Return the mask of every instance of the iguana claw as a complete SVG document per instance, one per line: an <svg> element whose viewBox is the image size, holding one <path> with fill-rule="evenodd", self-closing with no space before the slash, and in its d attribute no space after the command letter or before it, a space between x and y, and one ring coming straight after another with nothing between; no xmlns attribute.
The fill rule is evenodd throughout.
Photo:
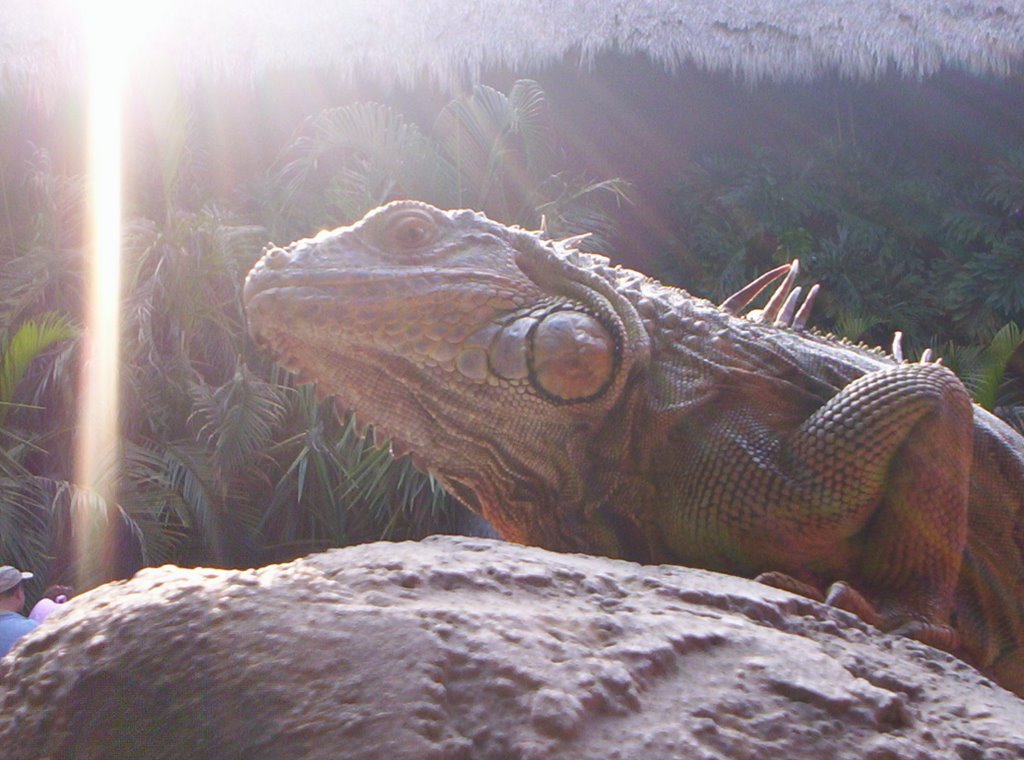
<svg viewBox="0 0 1024 760"><path fill-rule="evenodd" d="M759 574L755 580L766 585L793 593L851 613L870 625L884 631L908 637L942 650L953 651L959 646L959 636L951 626L915 619L904 622L894 622L888 619L860 592L844 580L832 583L824 593L815 585L798 579L786 573L772 571Z"/></svg>
<svg viewBox="0 0 1024 760"><path fill-rule="evenodd" d="M776 571L762 572L754 578L755 581L771 587L790 592L822 603L826 601L825 595L815 585L800 580L786 573Z"/></svg>
<svg viewBox="0 0 1024 760"><path fill-rule="evenodd" d="M959 645L959 636L951 626L918 619L913 619L894 623L892 619L894 615L884 615L861 593L844 581L838 581L829 587L825 600L826 604L851 612L875 627L888 632L914 639L930 646L947 651L954 651Z"/></svg>
<svg viewBox="0 0 1024 760"><path fill-rule="evenodd" d="M925 644L941 650L954 653L960 648L960 638L956 630L950 626L915 620L892 629L891 633L913 639Z"/></svg>
<svg viewBox="0 0 1024 760"><path fill-rule="evenodd" d="M884 629L883 618L872 603L858 591L845 581L837 581L829 586L825 598L825 603L836 608L842 609L855 615L867 623L879 629Z"/></svg>

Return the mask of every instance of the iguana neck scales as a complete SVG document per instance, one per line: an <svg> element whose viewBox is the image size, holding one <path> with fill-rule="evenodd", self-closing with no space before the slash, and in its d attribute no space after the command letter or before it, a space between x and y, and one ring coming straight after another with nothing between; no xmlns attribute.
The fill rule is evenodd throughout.
<svg viewBox="0 0 1024 760"><path fill-rule="evenodd" d="M367 421L509 539L557 550L597 553L645 562L671 562L763 578L851 609L879 625L953 650L1024 696L1024 438L972 402L956 376L937 363L906 364L876 352L793 329L738 318L708 302L529 231L502 226L472 211L441 211L425 204L402 200L376 210L354 225L268 251L248 276L245 293L252 333L285 364L336 397L341 408Z"/></svg>

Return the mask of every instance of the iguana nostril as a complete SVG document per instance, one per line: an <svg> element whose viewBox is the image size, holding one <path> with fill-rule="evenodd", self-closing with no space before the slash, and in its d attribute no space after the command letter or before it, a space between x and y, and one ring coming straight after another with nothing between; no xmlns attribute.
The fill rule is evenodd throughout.
<svg viewBox="0 0 1024 760"><path fill-rule="evenodd" d="M266 252L262 260L265 267L269 269L282 269L289 263L290 259L288 252L284 249L279 247L275 247Z"/></svg>

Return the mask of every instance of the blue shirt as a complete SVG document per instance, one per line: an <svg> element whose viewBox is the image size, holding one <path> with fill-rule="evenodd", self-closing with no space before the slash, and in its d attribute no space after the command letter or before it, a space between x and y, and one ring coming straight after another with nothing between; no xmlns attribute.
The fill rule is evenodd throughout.
<svg viewBox="0 0 1024 760"><path fill-rule="evenodd" d="M13 646L17 639L38 627L38 623L23 616L16 612L9 611L0 613L0 656L6 655Z"/></svg>

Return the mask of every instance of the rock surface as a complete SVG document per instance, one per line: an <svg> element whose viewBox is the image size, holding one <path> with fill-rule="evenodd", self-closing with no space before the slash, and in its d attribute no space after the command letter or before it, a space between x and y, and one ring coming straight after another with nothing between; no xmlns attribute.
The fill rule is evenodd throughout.
<svg viewBox="0 0 1024 760"><path fill-rule="evenodd" d="M847 614L750 581L679 567L645 567L614 560L559 554L482 539L436 537L420 543L380 543L338 550L254 571L152 569L74 599L0 661L0 743L8 760L42 757L105 758L611 758L655 760L662 758L1024 758L1024 703L952 657L915 642L879 633Z"/></svg>

